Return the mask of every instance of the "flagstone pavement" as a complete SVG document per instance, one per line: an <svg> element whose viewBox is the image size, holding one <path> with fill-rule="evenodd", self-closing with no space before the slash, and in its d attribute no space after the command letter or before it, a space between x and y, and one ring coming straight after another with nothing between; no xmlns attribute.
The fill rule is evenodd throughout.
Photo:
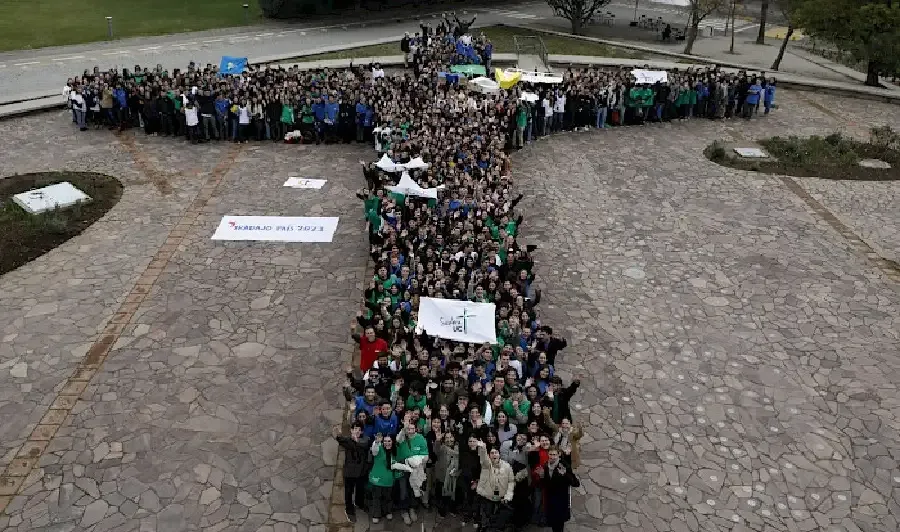
<svg viewBox="0 0 900 532"><path fill-rule="evenodd" d="M900 259L900 183L836 182L758 175L722 168L704 159L701 149L716 138L737 143L772 134L825 134L836 129L864 136L868 123L885 123L896 107L782 90L774 115L750 122L691 122L565 135L538 142L515 156L514 170L525 201L524 241L536 244L542 320L570 339L559 366L561 376L586 375L574 407L586 431L570 530L615 532L757 530L897 531L900 518L900 399L900 281L884 258ZM361 146L189 145L168 139L94 132L75 134L64 113L47 113L0 123L0 175L54 169L91 170L118 176L126 186L122 200L100 222L52 252L0 279L0 463L7 470L0 485L0 531L349 531L331 505L337 455L329 427L342 421L341 375L353 352L347 329L360 303L367 267L361 208L353 193L363 182L357 161L374 155ZM225 214L341 216L331 244L220 243L209 238ZM328 179L323 190L287 190L280 185L290 175ZM404 530L397 522L370 527L361 520L354 529ZM459 527L426 515L426 529Z"/></svg>

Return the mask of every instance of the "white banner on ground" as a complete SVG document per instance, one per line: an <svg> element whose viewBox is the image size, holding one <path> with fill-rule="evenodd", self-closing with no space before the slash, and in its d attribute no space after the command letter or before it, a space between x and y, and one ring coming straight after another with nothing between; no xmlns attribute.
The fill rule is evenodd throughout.
<svg viewBox="0 0 900 532"><path fill-rule="evenodd" d="M224 216L211 239L215 240L248 241L303 242L332 242L338 223L339 217L291 217L269 216Z"/></svg>
<svg viewBox="0 0 900 532"><path fill-rule="evenodd" d="M634 69L631 73L636 79L636 83L641 84L653 84L657 82L663 83L667 82L667 71L658 71Z"/></svg>
<svg viewBox="0 0 900 532"><path fill-rule="evenodd" d="M495 324L495 305L488 303L479 303L447 299L440 299L424 297L420 299L417 330L432 336L451 340L474 343L497 343Z"/></svg>
<svg viewBox="0 0 900 532"><path fill-rule="evenodd" d="M283 186L287 187L305 189L321 189L327 181L323 179L313 179L297 177L289 177Z"/></svg>

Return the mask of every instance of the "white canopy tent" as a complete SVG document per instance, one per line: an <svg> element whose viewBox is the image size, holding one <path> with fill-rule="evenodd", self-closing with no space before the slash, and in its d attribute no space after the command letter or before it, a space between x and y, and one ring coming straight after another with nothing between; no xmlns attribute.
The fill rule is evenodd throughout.
<svg viewBox="0 0 900 532"><path fill-rule="evenodd" d="M396 165L397 167L402 168L408 170L414 170L427 169L431 165L425 162L421 157L416 157L408 162Z"/></svg>
<svg viewBox="0 0 900 532"><path fill-rule="evenodd" d="M398 194L415 196L433 199L437 199L439 189L435 188L424 189L415 182L405 170L401 176L401 178L397 185L385 187L390 191Z"/></svg>
<svg viewBox="0 0 900 532"><path fill-rule="evenodd" d="M478 77L473 79L470 83L480 92L484 94L488 94L495 93L499 92L500 88L498 83L488 78L484 77Z"/></svg>
<svg viewBox="0 0 900 532"><path fill-rule="evenodd" d="M379 168L384 171L389 172L396 172L402 170L402 167L398 167L387 155L388 154L383 154L382 158L374 164Z"/></svg>
<svg viewBox="0 0 900 532"><path fill-rule="evenodd" d="M386 172L398 172L406 170L422 170L430 167L430 163L425 162L421 157L417 157L406 163L394 163L385 153L380 160L375 163L378 168Z"/></svg>

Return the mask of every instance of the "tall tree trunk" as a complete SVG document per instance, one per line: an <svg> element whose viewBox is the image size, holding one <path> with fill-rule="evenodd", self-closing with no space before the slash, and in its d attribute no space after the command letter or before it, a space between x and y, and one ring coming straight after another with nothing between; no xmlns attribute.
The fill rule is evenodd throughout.
<svg viewBox="0 0 900 532"><path fill-rule="evenodd" d="M879 78L879 72L878 63L874 61L870 60L867 65L867 75L865 83L866 86L881 87L881 84Z"/></svg>
<svg viewBox="0 0 900 532"><path fill-rule="evenodd" d="M767 15L769 7L769 0L763 0L761 5L760 18L760 22L758 35L755 43L761 45L765 44L765 33L766 29Z"/></svg>
<svg viewBox="0 0 900 532"><path fill-rule="evenodd" d="M698 21L695 16L692 20L686 36L686 43L682 54L691 54L693 46L697 37L699 31L698 29L700 21Z"/></svg>
<svg viewBox="0 0 900 532"><path fill-rule="evenodd" d="M794 27L790 24L789 25L783 41L780 47L778 54L773 63L770 70L778 71L785 52L788 44L792 35L794 31Z"/></svg>
<svg viewBox="0 0 900 532"><path fill-rule="evenodd" d="M580 17L574 17L570 20L571 24L571 31L573 35L581 35L582 27L581 21Z"/></svg>

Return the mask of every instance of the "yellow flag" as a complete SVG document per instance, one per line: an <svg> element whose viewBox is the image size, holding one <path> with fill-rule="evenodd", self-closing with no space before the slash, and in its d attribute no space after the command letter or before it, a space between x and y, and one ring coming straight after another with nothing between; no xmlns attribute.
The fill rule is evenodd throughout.
<svg viewBox="0 0 900 532"><path fill-rule="evenodd" d="M497 82L502 89L509 89L521 80L522 72L507 72L497 68L495 71L495 77Z"/></svg>

